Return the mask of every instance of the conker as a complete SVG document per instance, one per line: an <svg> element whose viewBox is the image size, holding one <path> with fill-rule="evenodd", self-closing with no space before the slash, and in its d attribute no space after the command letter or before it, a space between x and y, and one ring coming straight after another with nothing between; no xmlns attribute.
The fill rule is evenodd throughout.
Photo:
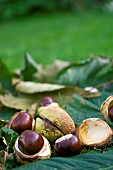
<svg viewBox="0 0 113 170"><path fill-rule="evenodd" d="M33 120L34 120L32 115L27 112L16 112L14 116L10 119L8 127L12 129L19 134L21 134L23 131L28 130L32 130L33 126Z"/></svg>
<svg viewBox="0 0 113 170"><path fill-rule="evenodd" d="M38 153L40 151L44 144L44 140L42 136L38 133L34 131L30 130L27 130L23 132L19 137L18 143L18 147L22 153L29 155L32 155Z"/></svg>
<svg viewBox="0 0 113 170"><path fill-rule="evenodd" d="M80 153L82 149L82 144L81 142L76 135L72 134L68 134L64 136L59 138L55 141L55 149L58 155L61 156L72 156Z"/></svg>
<svg viewBox="0 0 113 170"><path fill-rule="evenodd" d="M111 121L113 122L113 106L111 106L108 111L108 114Z"/></svg>
<svg viewBox="0 0 113 170"><path fill-rule="evenodd" d="M40 101L39 106L42 107L50 104L56 101L55 100L55 99L50 96L47 96L45 97Z"/></svg>
<svg viewBox="0 0 113 170"><path fill-rule="evenodd" d="M113 123L113 95L112 95L108 97L107 97L105 101L103 101L102 105L101 103L100 111L105 120L110 121L112 121Z"/></svg>

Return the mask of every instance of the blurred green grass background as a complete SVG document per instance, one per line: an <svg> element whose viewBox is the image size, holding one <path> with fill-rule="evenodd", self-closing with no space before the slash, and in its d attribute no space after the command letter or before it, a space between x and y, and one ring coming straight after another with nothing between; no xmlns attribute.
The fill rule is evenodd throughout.
<svg viewBox="0 0 113 170"><path fill-rule="evenodd" d="M93 54L95 56L99 55L103 55L109 57L113 57L113 14L105 12L93 10L82 12L66 12L43 13L15 19L0 23L0 56L9 68L11 70L22 66L24 61L24 53L29 52L34 59L39 63L47 64L51 63L55 59L59 59L71 61L77 61L83 59L89 58L89 56Z"/></svg>

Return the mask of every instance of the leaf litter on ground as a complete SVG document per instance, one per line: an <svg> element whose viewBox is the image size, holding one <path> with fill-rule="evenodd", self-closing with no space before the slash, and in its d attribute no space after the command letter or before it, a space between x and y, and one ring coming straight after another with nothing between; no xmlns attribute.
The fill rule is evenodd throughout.
<svg viewBox="0 0 113 170"><path fill-rule="evenodd" d="M14 71L14 74L10 73L4 63L0 60L0 68L4 70L3 75L0 76L0 115L1 119L0 123L2 131L4 131L5 137L8 141L10 147L10 151L12 153L13 143L17 136L13 136L13 132L10 131L10 129L4 129L5 124L14 112L20 110L26 110L33 114L35 113L41 99L46 96L51 96L67 111L74 121L77 126L82 123L84 119L92 117L98 117L103 119L100 110L100 105L108 96L113 94L113 77L112 79L113 71L113 62L105 56L104 58L99 56L78 62L73 62L63 61L57 60L51 64L47 66L43 66L42 64L37 64L28 53L25 56L25 61L23 67ZM55 157L45 160L21 166L17 164L13 165L10 161L6 166L6 168L13 166L15 170L16 169L32 169L36 168L46 169L49 167L50 169L54 167L57 169L72 169L76 167L77 170L81 168L80 164L83 162L82 170L89 168L96 170L96 168L109 168L113 166L110 158L109 162L109 166L106 160L103 165L100 160L109 158L112 152L112 146L106 151L101 154L97 153L93 150L87 150L86 153L81 153L80 155L68 158L63 158ZM93 88L97 88L98 91L95 93L91 92ZM86 87L92 87L89 91L85 90ZM108 122L111 127L113 127L113 123ZM5 120L2 120L4 116ZM2 135L3 138L3 133L1 133Z"/></svg>

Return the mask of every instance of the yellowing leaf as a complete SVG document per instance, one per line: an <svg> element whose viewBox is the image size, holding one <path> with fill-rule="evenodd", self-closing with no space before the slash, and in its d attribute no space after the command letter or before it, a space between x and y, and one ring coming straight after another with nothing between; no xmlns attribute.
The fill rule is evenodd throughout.
<svg viewBox="0 0 113 170"><path fill-rule="evenodd" d="M41 83L29 82L20 81L16 81L15 86L16 90L19 92L21 92L21 95L14 96L10 94L0 95L0 98L1 104L9 108L13 108L19 110L26 110L30 112L31 114L35 114L36 107L38 107L40 102L44 96L50 96L52 97L63 107L72 99L74 94L77 94L82 96L85 98L91 98L100 96L100 93L95 93L87 92L83 89L75 86L66 86L54 84Z"/></svg>
<svg viewBox="0 0 113 170"><path fill-rule="evenodd" d="M17 97L10 95L6 94L8 95L1 96L3 95L0 96L0 100L3 105L10 108L14 108L18 110L25 110L29 109L32 104L34 103L34 99L33 98L29 98Z"/></svg>
<svg viewBox="0 0 113 170"><path fill-rule="evenodd" d="M15 88L16 88L16 90L22 93L28 94L32 94L42 92L46 92L58 90L65 88L65 86L61 85L54 84L42 83L38 83L32 82L26 81L28 82L21 81L21 82L17 84Z"/></svg>

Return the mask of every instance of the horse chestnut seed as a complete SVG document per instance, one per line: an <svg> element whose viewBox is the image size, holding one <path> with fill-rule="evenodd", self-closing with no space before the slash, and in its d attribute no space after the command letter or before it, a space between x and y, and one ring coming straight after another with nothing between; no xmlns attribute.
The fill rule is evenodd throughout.
<svg viewBox="0 0 113 170"><path fill-rule="evenodd" d="M33 122L33 116L27 112L22 112L24 111L20 112L16 112L12 118L10 119L8 127L12 129L19 134L21 134L23 131L28 130L32 130Z"/></svg>
<svg viewBox="0 0 113 170"><path fill-rule="evenodd" d="M38 133L34 131L30 130L27 130L25 131L19 136L18 145L19 150L23 153L29 155L33 155L39 152L43 146L44 144L44 140L42 136Z"/></svg>
<svg viewBox="0 0 113 170"><path fill-rule="evenodd" d="M82 149L82 144L81 142L76 135L72 134L68 134L59 138L55 141L55 147L56 153L60 156L72 156L80 153Z"/></svg>
<svg viewBox="0 0 113 170"><path fill-rule="evenodd" d="M56 99L51 98L53 97L48 96L44 97L40 102L39 105L42 107L50 104L56 101L54 100Z"/></svg>
<svg viewBox="0 0 113 170"><path fill-rule="evenodd" d="M111 106L108 111L108 114L111 121L113 122L113 106Z"/></svg>

